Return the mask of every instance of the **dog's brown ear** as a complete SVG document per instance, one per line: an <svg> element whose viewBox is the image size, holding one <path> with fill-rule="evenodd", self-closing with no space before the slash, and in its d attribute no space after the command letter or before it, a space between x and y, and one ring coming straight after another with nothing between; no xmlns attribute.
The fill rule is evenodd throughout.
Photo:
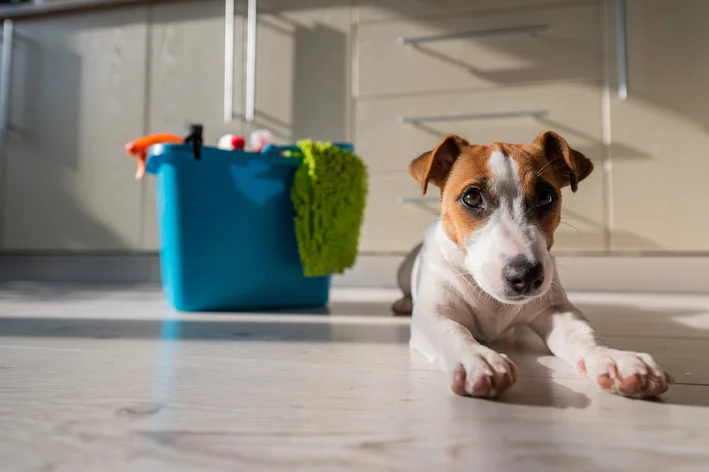
<svg viewBox="0 0 709 472"><path fill-rule="evenodd" d="M429 182L439 187L443 184L448 173L460 154L463 148L470 145L464 140L456 135L449 135L432 151L424 153L417 158L413 160L409 166L409 173L421 186L422 195L426 194Z"/></svg>
<svg viewBox="0 0 709 472"><path fill-rule="evenodd" d="M563 186L569 185L572 191L576 192L578 187L578 183L590 175L593 170L593 163L581 153L571 148L565 140L554 131L544 131L535 139L535 144L542 148L550 166L561 180Z"/></svg>

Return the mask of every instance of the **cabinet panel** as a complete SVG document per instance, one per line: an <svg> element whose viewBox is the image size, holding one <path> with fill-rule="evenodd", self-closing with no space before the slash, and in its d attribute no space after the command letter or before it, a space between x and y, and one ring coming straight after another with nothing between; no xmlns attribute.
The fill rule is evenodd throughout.
<svg viewBox="0 0 709 472"><path fill-rule="evenodd" d="M12 130L6 147L3 196L4 214L2 249L9 250L130 250L139 248L141 188L132 179L135 164L125 157L124 144L144 132L146 63L147 7L142 6L72 15L16 21L13 54L10 121Z"/></svg>
<svg viewBox="0 0 709 472"><path fill-rule="evenodd" d="M426 228L433 222L441 217L437 201L420 203L403 203L401 196L420 196L420 185L416 182L406 173L378 173L370 176L368 200L359 246L360 252L377 253L402 253L410 250L422 241ZM427 195L432 198L439 198L440 194L437 188L431 186L430 190Z"/></svg>
<svg viewBox="0 0 709 472"><path fill-rule="evenodd" d="M709 2L701 0L683 0L679 2L667 2L663 0L648 0L641 2L627 1L627 42L629 93L628 100L620 100L614 95L611 103L613 220L612 245L613 250L670 251L709 251L709 195L706 178L709 173L709 160L705 152L709 147L709 95L705 92L709 81L709 57L706 53L706 45L709 41Z"/></svg>
<svg viewBox="0 0 709 472"><path fill-rule="evenodd" d="M324 3L318 0L260 0L257 32L256 97L256 121L252 127L270 129L279 143L292 143L298 139L307 138L337 141L348 140L350 105L350 2L346 0L335 0Z"/></svg>

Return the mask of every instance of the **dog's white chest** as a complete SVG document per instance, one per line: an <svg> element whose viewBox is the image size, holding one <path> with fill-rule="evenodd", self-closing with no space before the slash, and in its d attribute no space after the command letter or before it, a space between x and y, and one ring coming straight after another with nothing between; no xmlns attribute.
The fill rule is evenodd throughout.
<svg viewBox="0 0 709 472"><path fill-rule="evenodd" d="M467 294L463 294L470 308L465 319L457 320L472 332L471 333L479 342L491 342L503 339L509 336L513 333L516 326L521 323L522 314L517 306L506 306L490 299L480 299L479 295Z"/></svg>

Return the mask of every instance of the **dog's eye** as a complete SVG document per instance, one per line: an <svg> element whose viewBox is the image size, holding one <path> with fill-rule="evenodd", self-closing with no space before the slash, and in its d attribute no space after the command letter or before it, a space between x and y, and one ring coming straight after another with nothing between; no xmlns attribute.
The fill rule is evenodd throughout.
<svg viewBox="0 0 709 472"><path fill-rule="evenodd" d="M466 206L477 209L483 207L483 199L482 195L479 190L473 189L468 189L463 195L461 199Z"/></svg>
<svg viewBox="0 0 709 472"><path fill-rule="evenodd" d="M537 196L537 207L546 207L554 202L555 196L551 190L546 189L539 192Z"/></svg>

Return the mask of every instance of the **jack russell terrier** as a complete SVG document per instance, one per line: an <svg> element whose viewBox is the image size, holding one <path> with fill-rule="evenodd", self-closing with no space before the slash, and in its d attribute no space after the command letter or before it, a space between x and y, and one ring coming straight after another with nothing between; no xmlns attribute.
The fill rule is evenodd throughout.
<svg viewBox="0 0 709 472"><path fill-rule="evenodd" d="M550 351L604 389L619 395L635 398L655 397L665 392L674 380L661 369L649 354L618 350L608 346L575 306L568 299L559 281L554 259L549 253L560 218L563 187L569 186L575 192L579 183L593 171L593 165L583 154L571 148L556 132L545 131L530 145L495 143L484 145L472 145L456 135L447 136L433 151L422 154L410 164L409 171L425 196L429 183L439 187L441 195L441 218L428 229L423 242L406 258L399 271L400 285L405 297L393 306L396 312L412 312L410 346L444 369L451 389L457 394L478 397L495 397L511 387L517 379L517 367L507 356L481 344L506 337L516 325L528 325L545 341Z"/></svg>

